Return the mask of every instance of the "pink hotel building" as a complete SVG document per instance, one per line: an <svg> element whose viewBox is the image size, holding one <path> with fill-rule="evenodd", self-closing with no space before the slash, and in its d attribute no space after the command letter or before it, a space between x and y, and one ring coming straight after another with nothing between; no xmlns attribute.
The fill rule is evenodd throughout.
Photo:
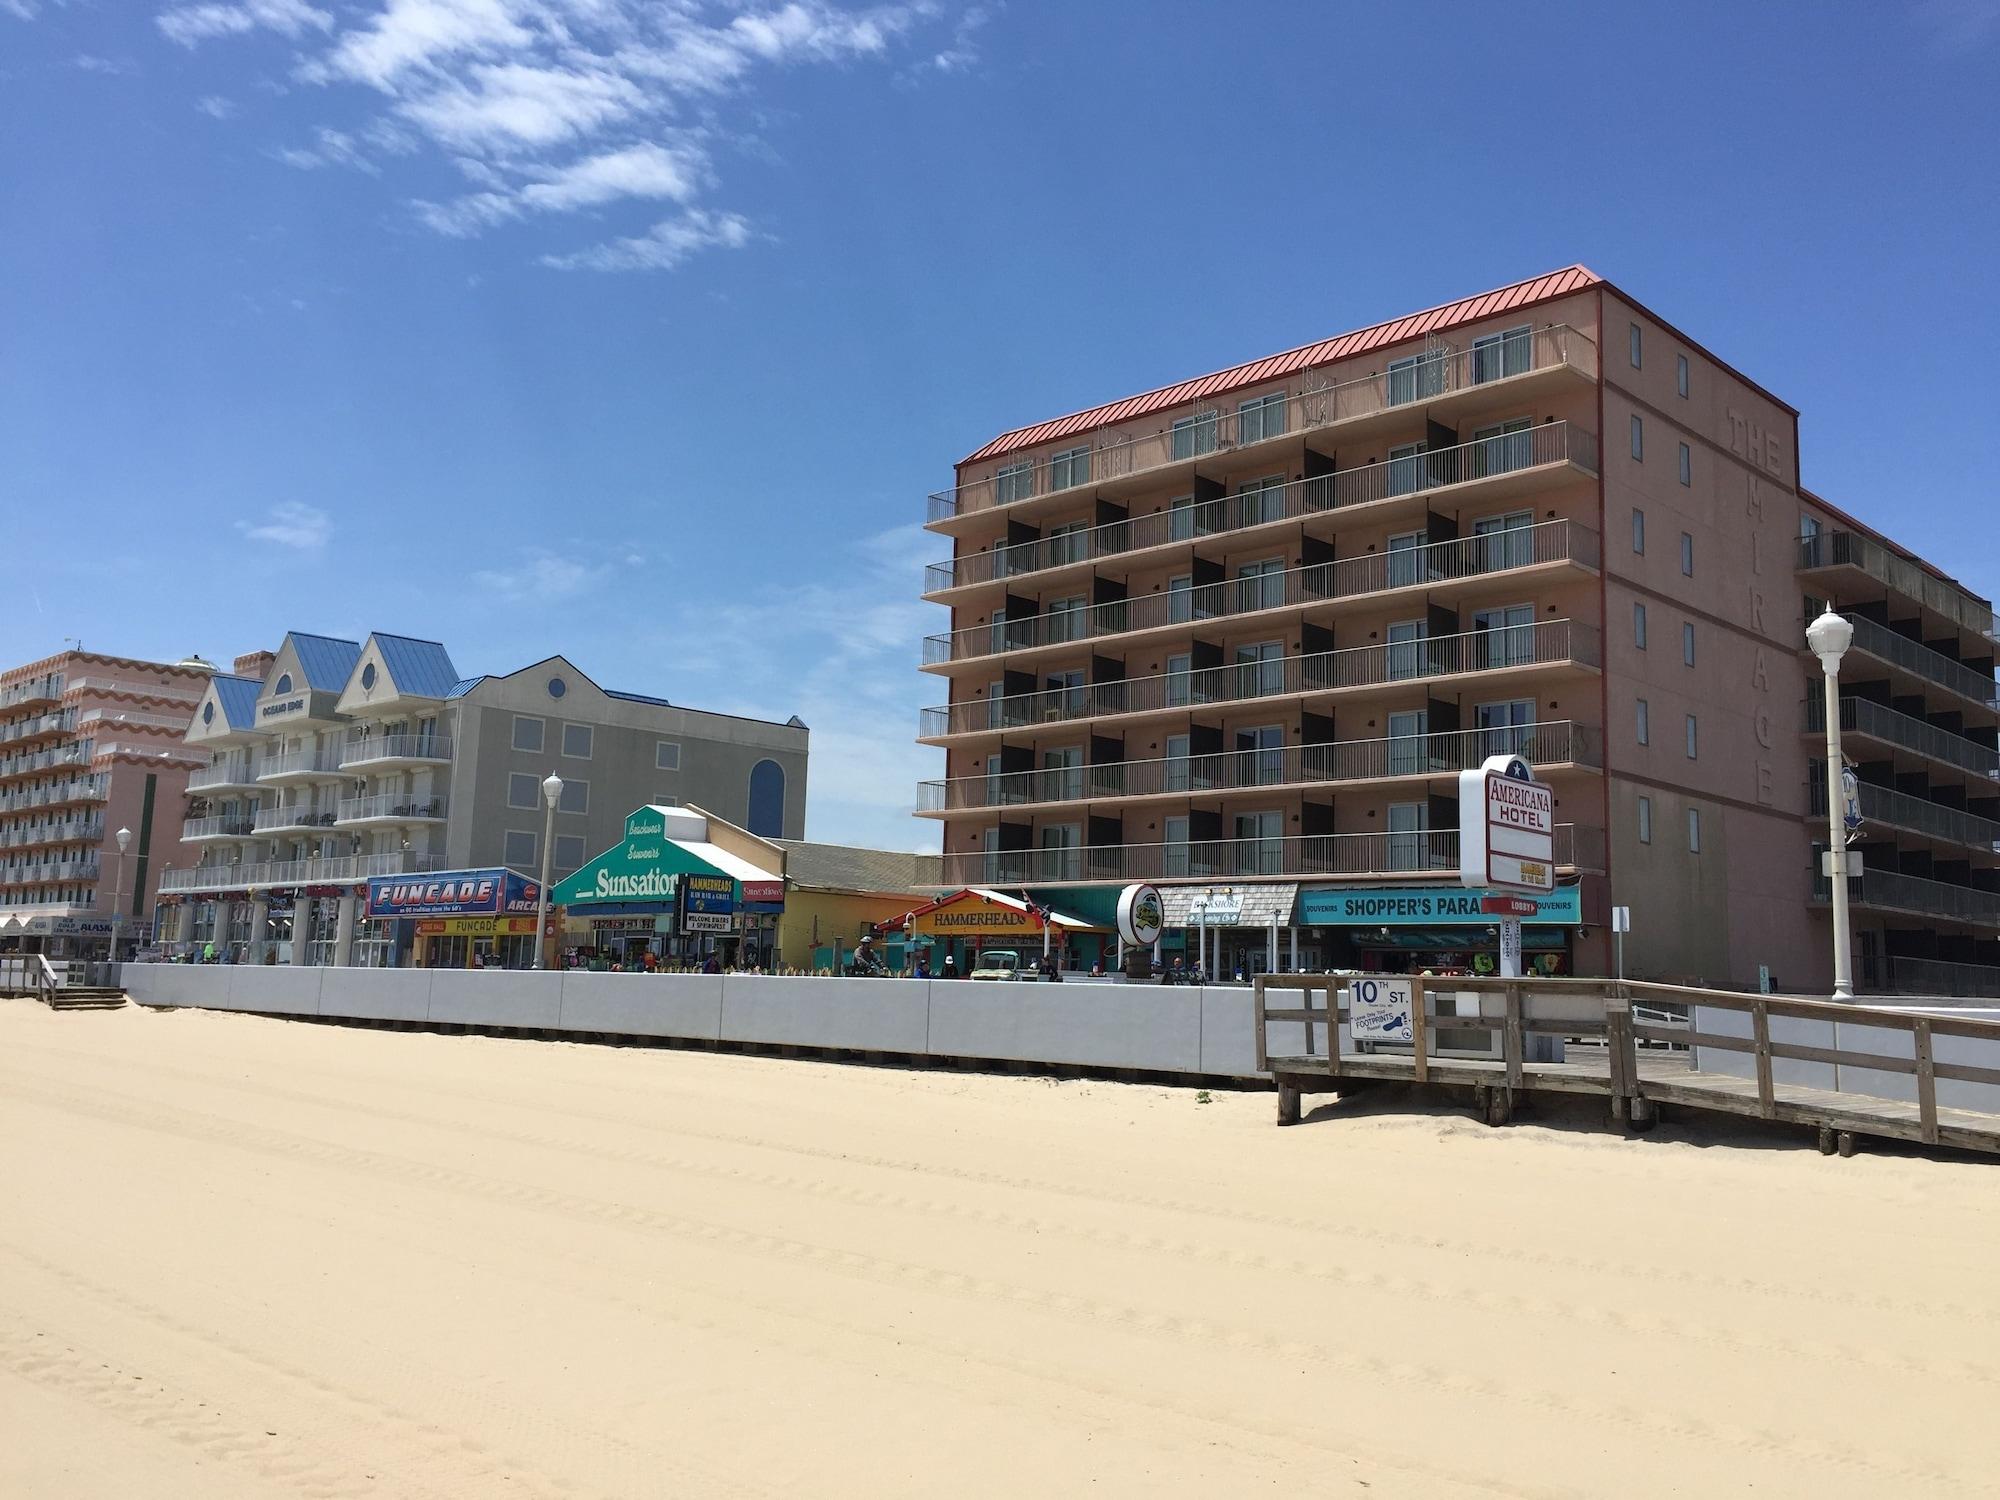
<svg viewBox="0 0 2000 1500"><path fill-rule="evenodd" d="M1226 962L1332 965L1490 964L1495 938L1479 919L1455 915L1456 772L1501 749L1529 757L1558 797L1560 889L1529 928L1529 961L1547 971L1608 972L1613 904L1633 908L1626 969L1635 977L1822 990L1831 980L1819 678L1803 629L1828 601L1856 626L1840 682L1845 754L1859 776L1864 872L1853 890L1857 980L1868 991L2000 993L2000 714L1992 604L1801 484L1797 411L1607 281L1577 266L1144 394L1003 433L965 459L927 517L952 554L928 570L924 596L950 609L950 629L924 642L943 702L922 712L919 741L945 750L945 777L921 786L918 813L943 821L946 881L1040 891L1066 909L1101 917L1126 882L1161 882L1172 922L1217 928Z"/></svg>

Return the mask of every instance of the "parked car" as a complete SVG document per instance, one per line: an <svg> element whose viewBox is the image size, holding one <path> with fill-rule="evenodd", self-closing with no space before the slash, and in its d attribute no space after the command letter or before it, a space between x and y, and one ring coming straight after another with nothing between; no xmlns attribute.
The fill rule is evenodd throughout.
<svg viewBox="0 0 2000 1500"><path fill-rule="evenodd" d="M1019 953L1013 950L985 950L978 955L969 977L975 980L1009 981L1025 977Z"/></svg>

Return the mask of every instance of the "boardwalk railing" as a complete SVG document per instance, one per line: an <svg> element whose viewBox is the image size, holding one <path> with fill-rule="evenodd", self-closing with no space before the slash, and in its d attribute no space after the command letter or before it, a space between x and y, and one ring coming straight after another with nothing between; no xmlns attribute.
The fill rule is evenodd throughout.
<svg viewBox="0 0 2000 1500"><path fill-rule="evenodd" d="M1614 1119L1645 1124L1664 1102L1819 1127L1823 1149L1850 1152L1852 1135L1867 1134L2000 1153L2000 1020L1809 999L1591 979L1411 978L1413 1041L1401 1051L1362 1050L1341 1034L1350 1017L1348 978L1268 974L1255 981L1256 1063L1278 1081L1280 1124L1297 1121L1300 1092L1314 1080L1382 1079L1470 1085L1482 1094L1490 1121L1505 1120L1519 1091L1535 1089L1607 1095ZM1533 1060L1529 1040L1537 1035L1602 1043L1558 1060ZM1442 1033L1498 1038L1487 1056L1439 1042ZM1964 1085L1978 1109L1939 1103L1939 1083ZM1646 1041L1688 1050L1668 1058L1639 1052ZM1886 1080L1912 1079L1907 1100ZM1685 1023L1664 1019L1661 1010L1686 1010ZM1271 1004L1273 990L1298 1003Z"/></svg>

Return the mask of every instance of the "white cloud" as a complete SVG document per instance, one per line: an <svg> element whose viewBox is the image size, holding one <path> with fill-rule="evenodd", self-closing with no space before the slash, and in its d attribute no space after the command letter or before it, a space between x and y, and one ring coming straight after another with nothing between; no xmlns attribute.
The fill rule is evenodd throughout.
<svg viewBox="0 0 2000 1500"><path fill-rule="evenodd" d="M472 575L477 587L511 601L553 602L572 597L595 583L605 570L603 564L595 564L537 549L524 552L519 566L503 570L479 570Z"/></svg>
<svg viewBox="0 0 2000 1500"><path fill-rule="evenodd" d="M378 102L374 117L271 154L301 169L341 164L378 172L381 161L431 145L453 161L475 189L462 197L413 202L419 221L442 235L465 237L528 218L603 211L627 202L672 202L688 210L681 216L595 245L540 257L559 268L669 269L702 249L745 245L751 236L741 214L696 205L714 189L715 144L754 144L754 132L730 125L721 96L746 89L759 70L880 58L939 18L938 0L906 0L864 8L813 0L358 0L342 7L302 0L172 0L157 18L164 33L186 46L264 29L302 43L293 78L325 87L360 87ZM978 5L959 24L949 50L959 49L989 11Z"/></svg>
<svg viewBox="0 0 2000 1500"><path fill-rule="evenodd" d="M108 57L90 54L78 54L72 60L73 66L82 71L118 76L136 75L139 71L137 63L129 59Z"/></svg>
<svg viewBox="0 0 2000 1500"><path fill-rule="evenodd" d="M221 96L209 95L196 101L195 108L200 112L218 120L227 120L237 113L237 107L233 101Z"/></svg>
<svg viewBox="0 0 2000 1500"><path fill-rule="evenodd" d="M171 40L190 48L210 38L241 35L264 27L292 39L309 30L327 31L333 26L333 16L301 0L211 0L207 3L170 6L155 19L161 31Z"/></svg>
<svg viewBox="0 0 2000 1500"><path fill-rule="evenodd" d="M33 20L40 11L34 0L0 0L0 13L10 14L21 20Z"/></svg>
<svg viewBox="0 0 2000 1500"><path fill-rule="evenodd" d="M695 209L677 219L658 222L643 235L617 239L579 251L542 257L542 263L555 269L611 271L672 269L697 252L709 248L740 248L752 238L749 225L740 215Z"/></svg>
<svg viewBox="0 0 2000 1500"><path fill-rule="evenodd" d="M331 535L331 521L327 513L316 507L298 502L285 502L272 506L264 523L237 522L237 526L248 539L268 542L304 551L315 551L324 547Z"/></svg>

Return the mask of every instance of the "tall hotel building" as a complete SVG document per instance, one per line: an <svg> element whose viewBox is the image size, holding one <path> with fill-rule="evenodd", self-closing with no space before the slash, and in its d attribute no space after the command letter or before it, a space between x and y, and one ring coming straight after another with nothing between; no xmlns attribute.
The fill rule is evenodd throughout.
<svg viewBox="0 0 2000 1500"><path fill-rule="evenodd" d="M1556 792L1560 890L1528 928L1528 962L1548 972L1607 973L1613 904L1633 909L1625 961L1633 977L1823 989L1831 979L1819 667L1805 648L1804 627L1828 600L1856 626L1841 678L1844 753L1859 775L1863 874L1854 887L1857 978L1869 990L2000 993L2000 770L1992 605L1800 484L1797 412L1590 270L1575 267L997 437L958 464L955 487L931 497L928 524L953 554L928 570L925 597L950 608L951 629L924 642L944 702L922 712L919 740L946 750L945 777L920 788L919 813L943 820L946 881L1046 892L1065 909L1102 919L1123 883L1161 882L1171 923L1216 927L1225 964L1490 967L1494 934L1457 899L1456 773L1501 750L1526 755Z"/></svg>

